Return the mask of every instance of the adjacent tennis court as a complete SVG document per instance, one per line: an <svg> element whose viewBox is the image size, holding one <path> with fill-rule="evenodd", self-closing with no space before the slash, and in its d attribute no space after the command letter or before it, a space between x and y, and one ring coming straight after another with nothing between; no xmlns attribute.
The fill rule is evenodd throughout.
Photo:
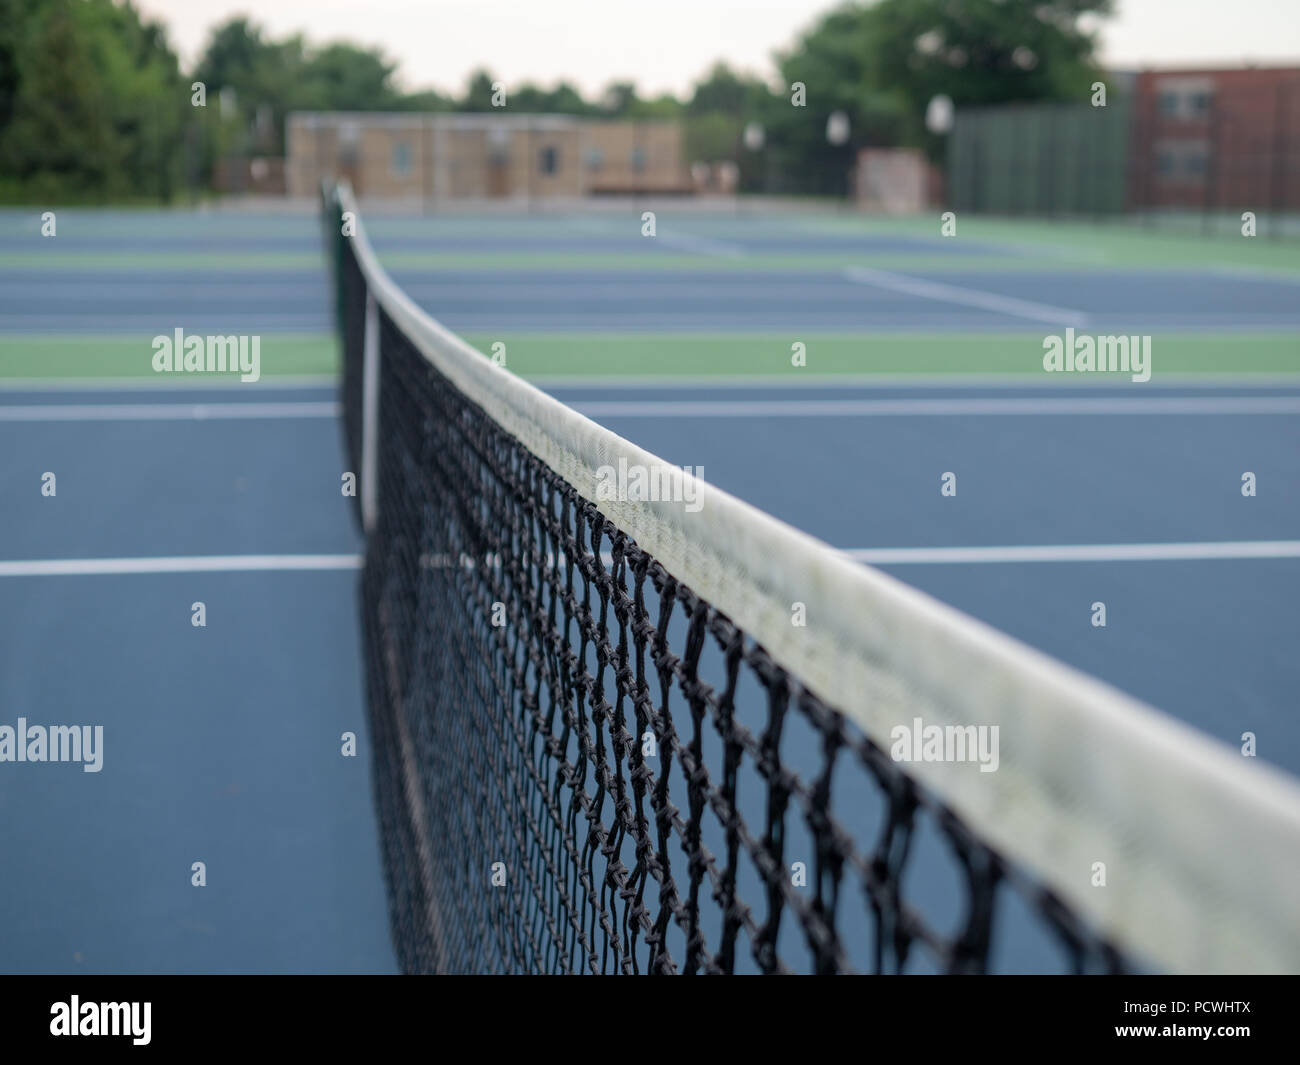
<svg viewBox="0 0 1300 1065"><path fill-rule="evenodd" d="M138 263L103 273L114 216L86 215L99 236L21 263L50 282L3 290L7 388L0 396L8 516L0 535L7 722L104 723L105 769L23 765L0 786L4 820L32 872L0 887L3 911L31 914L0 963L14 971L324 971L414 968L1045 970L1082 967L1294 967L1294 922L1284 904L1296 822L1293 785L1237 754L1250 731L1264 763L1300 772L1300 741L1291 718L1298 569L1294 266L1283 260L1187 268L1159 237L1118 263L1087 241L1054 276L1028 233L948 254L939 241L872 228L854 219L679 219L683 241L632 254L617 215L597 215L568 249L555 219L377 221L371 233L398 286L382 287L377 533L365 549L340 477L363 470L365 300L347 302L350 432L344 449L333 372L331 296L312 219L181 220L168 242L142 231ZM710 543L694 526L626 524L570 496L580 463L541 399L530 398L507 435L482 420L486 395L456 396L447 365L427 368L429 334L391 310L397 287L514 370L626 439L841 550L847 559L713 525L723 572L681 545ZM1043 382L1040 340L1066 317L1163 336L1150 386ZM999 772L923 763L901 776L878 731L907 697L950 724L1002 727ZM263 333L264 375L258 386L157 381L147 338L180 325L188 332ZM974 650L987 636L860 567L867 562L1196 727L1209 743L1052 668L1003 675ZM370 789L372 745L405 728L380 780L378 825ZM259 232L268 252L235 273L214 270L222 240L240 258ZM510 441L541 424L553 449L541 463ZM862 672L839 669L827 632L841 632ZM157 275L166 255L186 257L180 284ZM367 627L357 616L357 580L366 551ZM506 379L461 351L470 379ZM794 343L807 346L807 379L790 364ZM207 888L191 886L193 861L210 869ZM999 664L1021 654L990 635Z"/></svg>

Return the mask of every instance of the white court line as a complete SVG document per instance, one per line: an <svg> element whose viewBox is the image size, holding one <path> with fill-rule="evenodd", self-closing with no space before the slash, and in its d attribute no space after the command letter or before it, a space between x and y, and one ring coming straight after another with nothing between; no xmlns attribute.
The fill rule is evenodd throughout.
<svg viewBox="0 0 1300 1065"><path fill-rule="evenodd" d="M129 309L113 310L82 309L75 306L60 307L61 321L68 325L79 320L88 322L92 327L80 335L92 338L102 331L98 325L112 323L121 331L148 331L145 336L152 336L158 325L158 315ZM310 312L284 313L241 312L256 323L257 331L262 335L277 332L324 335L321 316ZM49 335L50 312L0 312L0 329L7 333L24 334L34 339ZM223 317L218 328L201 328L197 325L192 326L195 333L224 333L229 322ZM60 335L78 335L76 329L63 329ZM33 329L25 328L28 324L37 326ZM146 359L150 353L146 346Z"/></svg>
<svg viewBox="0 0 1300 1065"><path fill-rule="evenodd" d="M842 553L859 562L874 565L1120 561L1149 561L1300 558L1300 541L1272 541L1215 542L915 548L872 548L844 549ZM326 571L357 570L363 565L362 555L246 555L242 556L184 556L141 558L61 559L0 561L0 577L124 575L179 573Z"/></svg>
<svg viewBox="0 0 1300 1065"><path fill-rule="evenodd" d="M1289 284L1300 284L1300 274L1282 269L1273 270L1266 267L1257 267L1228 265L1209 269L1209 273L1216 276L1222 276L1238 280L1257 280L1277 282Z"/></svg>
<svg viewBox="0 0 1300 1065"><path fill-rule="evenodd" d="M901 293L974 307L1028 319L1062 325L1083 326L1089 319L1084 312L952 285L915 278L870 268L852 266L844 269L843 275L850 280Z"/></svg>
<svg viewBox="0 0 1300 1065"><path fill-rule="evenodd" d="M977 389L993 392L1034 387L1066 393L1073 389L1132 389L1135 383L1127 378L1115 379L1109 375L1084 383L1037 371L1030 373L959 373L939 372L931 374L887 373L823 373L775 374L741 379L723 374L631 374L614 376L525 373L520 376L538 387L595 391L643 390L647 388L684 389L708 387L740 392L788 388L793 391L850 386L882 391L894 389ZM1300 386L1300 370L1290 373L1161 373L1159 381L1141 385L1143 392L1158 392L1165 388L1256 389Z"/></svg>
<svg viewBox="0 0 1300 1065"><path fill-rule="evenodd" d="M1162 543L919 548L878 548L850 549L842 552L857 561L873 565L1121 561L1153 561L1300 558L1300 541L1272 541Z"/></svg>
<svg viewBox="0 0 1300 1065"><path fill-rule="evenodd" d="M0 392L43 391L54 393L80 393L94 391L154 391L193 395L195 391L249 388L249 385L199 375L185 384L178 384L160 373L146 376L48 378L34 377L10 378L0 377ZM266 375L253 386L259 391L272 389L337 390L339 377L335 374Z"/></svg>
<svg viewBox="0 0 1300 1065"><path fill-rule="evenodd" d="M820 400L624 401L615 400L573 401L569 406L592 419L611 417L677 417L688 418L767 417L1018 415L1191 415L1214 414L1300 414L1300 396L1208 397L1080 397L1072 398L1042 397Z"/></svg>
<svg viewBox="0 0 1300 1065"><path fill-rule="evenodd" d="M0 561L0 577L115 575L186 573L354 570L360 568L363 560L360 555L244 555L240 556L192 556L80 559L56 559Z"/></svg>
<svg viewBox="0 0 1300 1065"><path fill-rule="evenodd" d="M0 405L0 421L28 422L99 421L202 420L299 418L337 418L342 410L338 402L305 402L295 402L170 404L166 403L124 404L62 404Z"/></svg>
<svg viewBox="0 0 1300 1065"><path fill-rule="evenodd" d="M725 242L679 233L657 234L654 239L665 245L694 253L732 258L740 258L746 256L746 250L741 246Z"/></svg>

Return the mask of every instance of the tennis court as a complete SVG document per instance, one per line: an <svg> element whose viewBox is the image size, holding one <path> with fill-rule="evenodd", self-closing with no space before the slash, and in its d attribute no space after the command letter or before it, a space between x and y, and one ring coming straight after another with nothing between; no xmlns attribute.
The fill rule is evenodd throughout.
<svg viewBox="0 0 1300 1065"><path fill-rule="evenodd" d="M377 220L368 229L396 284L485 353L504 342L507 366L620 436L788 523L1192 725L1236 751L1243 730L1258 734L1260 761L1300 772L1300 739L1287 712L1300 672L1288 650L1296 619L1300 456L1294 263L1275 245L1189 267L1186 243L1085 236L1064 252L1027 229L954 245L850 218L681 218L649 247L630 219L604 213L587 219ZM3 967L17 971L384 971L393 967L370 782L361 634L355 597L362 543L339 474L360 464L343 450L335 385L309 377L336 371L330 299L314 217L134 217L125 253L119 216L88 214L90 235L32 253L9 251L0 315L7 350L0 422L7 453L3 545L6 705L34 720L102 720L109 728L105 772L5 775L4 819L34 872L0 887L0 911L38 915L9 945ZM828 882L778 891L785 919L773 925L761 861L732 885L755 908L738 924L735 967L872 967L881 938L871 910L871 846L843 852L793 821L781 860L838 861L846 880L832 937L825 935ZM963 922L964 877L933 817L917 832L914 861L935 875L906 885L930 932L906 922L909 969L960 966L1039 970L1071 964L1057 932L1039 927L1042 882L1033 876L1000 914L990 956ZM1147 386L1043 383L1041 336L1064 320L1156 334L1156 375ZM463 967L554 966L596 929L577 917L548 950L540 902L485 963L486 931L511 926L489 909L463 914L460 950L406 925L400 964L417 968L447 956ZM264 378L257 386L182 388L148 374L148 338L180 324L189 332L262 333ZM691 917L648 871L632 920L675 935L649 956L615 944L612 964L717 966L726 949L688 945ZM727 822L696 817L713 855L728 854ZM706 909L726 874L726 862L699 873L697 902ZM699 797L674 776L670 798L685 819ZM792 343L806 344L812 373L799 377L789 365ZM548 903L572 883L540 874L536 888ZM815 731L794 754L817 780ZM762 803L740 810L758 840L768 819ZM189 886L193 860L213 867L209 889ZM344 730L360 736L361 757L338 757ZM1089 965L1107 962L1109 944L1090 934ZM54 500L38 491L45 470L62 471ZM193 601L212 612L205 631L189 623ZM939 494L944 472L958 473L956 497ZM1242 497L1240 477L1255 472L1259 495ZM1107 603L1106 628L1089 623L1094 602ZM1166 843L1150 810L1135 822ZM689 638L680 617L669 623L678 648ZM996 687L978 707L1001 715ZM432 642L414 622L394 631ZM18 239L28 220L5 216Z"/></svg>

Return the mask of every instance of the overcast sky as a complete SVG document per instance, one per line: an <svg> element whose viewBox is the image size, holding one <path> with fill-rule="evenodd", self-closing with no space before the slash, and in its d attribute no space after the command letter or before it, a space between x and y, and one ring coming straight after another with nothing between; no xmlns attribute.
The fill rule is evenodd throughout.
<svg viewBox="0 0 1300 1065"><path fill-rule="evenodd" d="M510 86L528 80L548 85L564 78L591 94L616 78L636 80L643 94L667 90L681 93L718 58L762 76L772 74L771 54L836 3L823 0L530 0L235 0L136 0L138 8L168 24L172 43L188 63L201 51L213 26L236 14L249 13L275 37L301 31L314 43L338 38L379 47L398 62L402 87L461 90L471 70L486 65ZM1300 64L1300 0L1118 0L1118 13L1103 32L1103 58L1109 66L1269 63Z"/></svg>

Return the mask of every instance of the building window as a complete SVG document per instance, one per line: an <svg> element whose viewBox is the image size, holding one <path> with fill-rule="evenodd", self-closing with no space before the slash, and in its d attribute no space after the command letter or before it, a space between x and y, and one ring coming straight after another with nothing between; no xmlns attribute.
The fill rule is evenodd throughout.
<svg viewBox="0 0 1300 1065"><path fill-rule="evenodd" d="M1166 182L1188 184L1200 184L1204 182L1209 169L1209 145L1205 140L1188 139L1184 140L1169 140L1158 143L1155 147L1155 170L1158 177Z"/></svg>
<svg viewBox="0 0 1300 1065"><path fill-rule="evenodd" d="M545 175L553 175L558 172L559 164L558 149L553 146L548 146L541 149L539 156L539 171Z"/></svg>
<svg viewBox="0 0 1300 1065"><path fill-rule="evenodd" d="M487 134L487 144L489 163L495 167L505 167L509 162L511 136L509 128L498 124L489 127Z"/></svg>
<svg viewBox="0 0 1300 1065"><path fill-rule="evenodd" d="M399 141L393 145L391 165L392 175L396 177L404 177L410 174L412 167L412 159L410 143L403 141Z"/></svg>
<svg viewBox="0 0 1300 1065"><path fill-rule="evenodd" d="M586 154L586 166L589 171L594 172L601 170L604 163L604 155L603 150L597 147L593 147L588 150Z"/></svg>
<svg viewBox="0 0 1300 1065"><path fill-rule="evenodd" d="M344 166L352 166L356 164L358 157L358 149L360 137L360 130L358 124L352 121L345 121L338 126L338 148L340 164Z"/></svg>
<svg viewBox="0 0 1300 1065"><path fill-rule="evenodd" d="M1176 80L1166 80L1157 91L1157 107L1161 117L1172 120L1191 121L1206 119L1210 112L1214 87L1204 79Z"/></svg>
<svg viewBox="0 0 1300 1065"><path fill-rule="evenodd" d="M640 146L637 146L632 149L630 157L631 166L634 171L639 172L644 171L646 164L646 154L644 148Z"/></svg>

